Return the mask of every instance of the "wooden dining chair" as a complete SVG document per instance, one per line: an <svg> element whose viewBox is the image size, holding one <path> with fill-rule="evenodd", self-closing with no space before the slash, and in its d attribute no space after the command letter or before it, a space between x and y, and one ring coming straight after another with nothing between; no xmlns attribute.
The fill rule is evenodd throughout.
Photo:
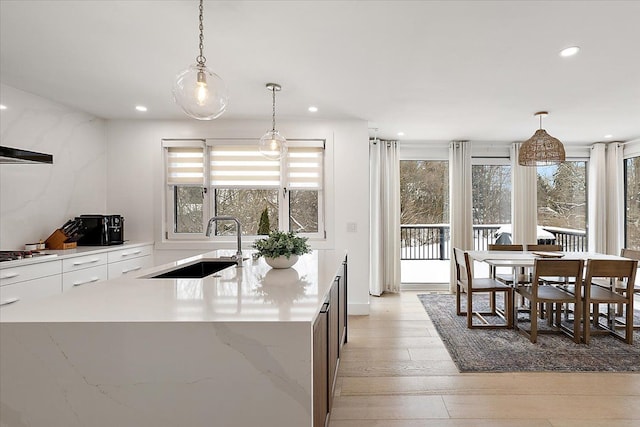
<svg viewBox="0 0 640 427"><path fill-rule="evenodd" d="M563 251L562 245L552 244L526 244L526 250L530 252L559 252ZM575 284L570 278L564 277L549 277L545 278L546 284L559 285L569 285L574 286Z"/></svg>
<svg viewBox="0 0 640 427"><path fill-rule="evenodd" d="M625 248L621 249L621 256L627 258L634 260L640 261L640 250L636 250ZM633 289L635 294L640 294L640 283L637 283L638 276L636 273L636 282ZM640 324L634 324L633 326L634 330L640 330ZM622 308L621 306L618 306L618 314L623 316ZM619 292L623 293L623 289L618 288Z"/></svg>
<svg viewBox="0 0 640 427"><path fill-rule="evenodd" d="M580 291L572 294L559 287L545 283L543 279L547 277L570 277L580 287L584 265L584 260L544 259L536 259L534 263L533 278L530 285L517 286L515 291L525 299L529 301L530 310L529 314L530 320L530 329L526 330L518 325L518 318L514 319L516 328L527 336L532 343L536 342L539 333L564 333L572 337L577 344L581 338L580 330L582 305ZM561 307L565 304L574 304L573 329L562 324L561 314ZM538 326L538 306L541 302L546 305L548 324L548 329L541 330Z"/></svg>
<svg viewBox="0 0 640 427"><path fill-rule="evenodd" d="M636 260L640 262L640 250L636 250L624 248L621 251L621 256L632 260ZM640 294L640 283L635 283L633 289L635 294Z"/></svg>
<svg viewBox="0 0 640 427"><path fill-rule="evenodd" d="M523 252L523 244L508 244L504 245L496 244L488 244L488 251L498 251ZM499 281L512 286L514 278L514 274L497 274L495 268L496 267L490 267L490 277L494 278ZM518 273L518 283L530 283L530 276L524 273L524 268Z"/></svg>
<svg viewBox="0 0 640 427"><path fill-rule="evenodd" d="M523 245L521 244L489 244L488 246L488 250L491 251L523 251Z"/></svg>
<svg viewBox="0 0 640 427"><path fill-rule="evenodd" d="M471 267L471 262L468 253L458 248L454 248L454 255L456 266L456 312L458 316L467 315L467 328L511 328L513 325L513 292L510 286L492 278L474 278ZM479 293L484 293L489 294L490 302L490 311L485 311L473 310L473 295ZM503 313L496 306L496 293L504 293ZM488 322L483 316L499 316L505 321L498 324ZM462 294L466 294L466 311L462 311L461 302ZM473 317L475 315L480 319L481 323L473 323Z"/></svg>
<svg viewBox="0 0 640 427"><path fill-rule="evenodd" d="M526 246L526 250L529 251L533 251L554 252L563 251L563 249L562 245L550 244L527 244Z"/></svg>
<svg viewBox="0 0 640 427"><path fill-rule="evenodd" d="M589 259L587 263L584 286L583 309L585 316L583 332L584 343L589 344L591 335L598 334L610 334L625 341L628 345L633 343L633 309L634 295L633 291L638 264L638 260L599 260ZM620 334L616 328L615 309L616 304L622 304L624 308L624 333ZM607 311L601 315L599 307L603 304L607 304ZM616 291L616 287L625 289L623 293ZM611 284L603 287L603 280Z"/></svg>

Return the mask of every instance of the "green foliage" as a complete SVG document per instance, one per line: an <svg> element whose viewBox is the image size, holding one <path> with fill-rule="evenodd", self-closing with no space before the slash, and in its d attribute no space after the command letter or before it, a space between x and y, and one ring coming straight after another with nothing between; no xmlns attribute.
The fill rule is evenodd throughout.
<svg viewBox="0 0 640 427"><path fill-rule="evenodd" d="M276 230L270 233L268 237L266 238L256 240L252 247L258 250L258 255L273 258L280 256L285 256L289 259L291 255L302 255L311 252L310 246L307 243L308 238L296 236L294 232L285 232Z"/></svg>
<svg viewBox="0 0 640 427"><path fill-rule="evenodd" d="M258 229L257 234L260 235L268 235L270 232L270 225L268 213L268 209L269 208L265 207L260 217Z"/></svg>

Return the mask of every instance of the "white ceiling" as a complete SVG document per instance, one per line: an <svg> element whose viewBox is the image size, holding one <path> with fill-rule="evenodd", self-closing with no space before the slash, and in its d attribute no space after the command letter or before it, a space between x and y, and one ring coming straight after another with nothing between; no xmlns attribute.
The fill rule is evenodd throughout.
<svg viewBox="0 0 640 427"><path fill-rule="evenodd" d="M518 141L530 137L539 124L533 114L541 109L550 111L543 127L565 143L586 143L606 140L603 135L612 134L615 141L640 138L640 33L638 29L639 1L329 1L205 1L204 50L208 66L227 82L231 104L219 120L255 118L270 122L271 94L263 86L268 82L279 82L284 89L276 95L278 119L359 119L368 121L379 137L407 140L442 141L463 139L483 141ZM0 78L3 83L109 119L182 119L186 117L172 101L171 88L175 75L196 59L198 39L197 0L133 1L97 0L68 1L0 0ZM582 50L576 57L562 58L557 54L562 48L578 44ZM133 110L138 103L149 107L145 115ZM316 105L320 110L314 114L307 112L308 105Z"/></svg>

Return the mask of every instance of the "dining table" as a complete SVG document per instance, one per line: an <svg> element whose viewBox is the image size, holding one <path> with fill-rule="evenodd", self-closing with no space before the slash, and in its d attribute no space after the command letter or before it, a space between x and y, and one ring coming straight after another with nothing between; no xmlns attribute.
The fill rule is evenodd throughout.
<svg viewBox="0 0 640 427"><path fill-rule="evenodd" d="M549 258L576 259L583 259L585 262L589 259L606 260L624 260L629 259L616 255L612 255L593 252L555 252L533 251L477 251L468 251L469 256L472 260L486 263L493 267L510 267L514 269L514 285L517 285L518 276L516 272L518 268L533 268L536 259Z"/></svg>
<svg viewBox="0 0 640 427"><path fill-rule="evenodd" d="M467 251L471 260L485 263L494 268L501 267L507 267L512 268L513 274L512 288L515 290L518 286L518 282L521 269L533 269L536 259L550 258L563 259L580 259L586 261L590 259L605 260L627 260L627 258L616 255L612 255L593 252L556 252L534 251L477 251ZM513 320L521 307L514 303L513 306Z"/></svg>

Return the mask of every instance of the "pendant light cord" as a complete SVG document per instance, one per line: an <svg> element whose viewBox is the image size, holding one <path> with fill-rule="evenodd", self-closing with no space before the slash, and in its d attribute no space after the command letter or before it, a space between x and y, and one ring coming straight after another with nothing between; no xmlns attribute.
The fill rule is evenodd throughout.
<svg viewBox="0 0 640 427"><path fill-rule="evenodd" d="M274 86L271 90L272 90L272 132L276 133L274 132L276 131L275 127L275 116L276 112L275 107L275 96L276 90Z"/></svg>
<svg viewBox="0 0 640 427"><path fill-rule="evenodd" d="M204 67L205 65L206 59L203 55L203 43L204 39L203 30L203 0L200 0L199 11L199 55L196 59L199 66Z"/></svg>

